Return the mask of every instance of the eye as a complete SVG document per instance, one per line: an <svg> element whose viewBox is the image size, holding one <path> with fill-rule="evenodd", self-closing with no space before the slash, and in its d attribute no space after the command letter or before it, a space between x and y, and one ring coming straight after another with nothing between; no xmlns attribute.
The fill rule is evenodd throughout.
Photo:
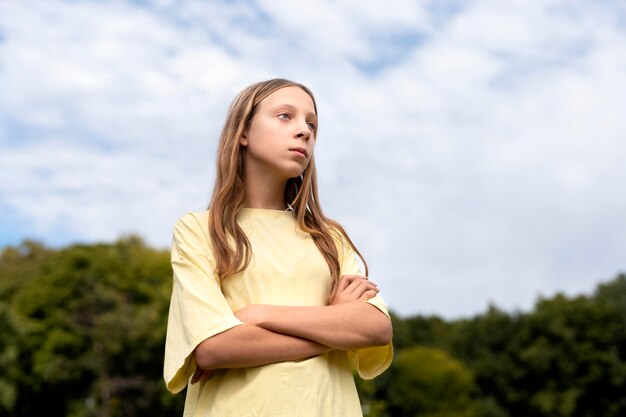
<svg viewBox="0 0 626 417"><path fill-rule="evenodd" d="M290 120L291 118L291 116L287 113L280 113L282 114L278 114L277 117L284 120Z"/></svg>
<svg viewBox="0 0 626 417"><path fill-rule="evenodd" d="M309 129L314 130L315 130L316 126L316 124L312 122L307 122L307 124L309 128Z"/></svg>

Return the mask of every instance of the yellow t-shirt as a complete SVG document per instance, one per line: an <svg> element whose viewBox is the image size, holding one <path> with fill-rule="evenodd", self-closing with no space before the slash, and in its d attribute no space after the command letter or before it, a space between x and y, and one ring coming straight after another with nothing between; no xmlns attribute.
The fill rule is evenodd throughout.
<svg viewBox="0 0 626 417"><path fill-rule="evenodd" d="M238 222L248 237L253 254L249 265L243 272L220 281L215 272L215 264L208 235L208 211L189 213L181 217L175 225L171 259L174 272L174 282L169 314L165 351L164 378L168 389L175 393L184 389L196 368L193 351L203 340L242 323L232 313L250 304L266 304L300 306L326 306L331 280L328 266L310 236L300 231L291 212L259 209L243 209L238 216ZM391 363L393 352L390 344L386 346L361 349L354 352L334 351L307 359L247 368L218 370L209 380L187 386L184 417L325 417L334 416L349 417L362 415L351 367L357 370L361 377L370 379L382 373ZM349 245L340 245L340 274L360 274L359 265ZM387 307L379 296L367 301L388 315Z"/></svg>

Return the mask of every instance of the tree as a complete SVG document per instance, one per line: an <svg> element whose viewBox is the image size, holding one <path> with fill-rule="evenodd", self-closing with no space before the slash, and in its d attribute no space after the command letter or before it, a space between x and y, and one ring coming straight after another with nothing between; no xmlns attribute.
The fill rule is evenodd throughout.
<svg viewBox="0 0 626 417"><path fill-rule="evenodd" d="M5 247L0 256L0 416L40 415L77 417L160 416L182 415L183 396L167 394L161 377L165 331L171 286L171 272L168 252L149 248L138 237L129 236L111 244L75 245L55 250L29 240L16 247ZM509 313L492 306L484 313L471 318L449 321L434 316L401 318L392 314L396 357L389 371L372 381L357 381L366 417L418 416L423 417L553 417L616 417L626 414L626 277L623 273L612 281L599 285L592 296L567 297L561 294L538 300L533 311Z"/></svg>
<svg viewBox="0 0 626 417"><path fill-rule="evenodd" d="M516 342L520 329L521 316L517 314L510 314L500 309L494 305L490 305L485 313L470 319L458 320L451 325L449 350L469 367L475 375L475 380L478 387L478 397L484 400L483 405L494 411L493 415L505 415L503 410L518 402L525 396L526 388L519 385L517 378L523 370L515 359Z"/></svg>
<svg viewBox="0 0 626 417"><path fill-rule="evenodd" d="M2 271L2 281L12 294L2 301L8 304L10 320L16 333L17 361L20 371L13 379L18 388L12 407L6 402L11 414L19 415L78 416L135 416L143 413L155 416L182 412L180 400L174 401L166 392L161 378L164 340L171 281L168 252L148 249L138 237L126 237L113 244L77 245L58 250L50 250L36 262L30 264L32 276L18 285L13 285L16 281ZM25 276L28 271L17 269L10 273Z"/></svg>
<svg viewBox="0 0 626 417"><path fill-rule="evenodd" d="M452 326L451 351L465 362L475 375L480 398L489 399L513 416L609 417L625 415L626 409L626 394L623 389L626 384L626 362L624 358L624 308L622 303L624 279L619 277L616 282L599 287L596 297L579 296L570 299L561 294L548 298L539 299L533 312L509 314L492 307L484 314L468 320L460 320Z"/></svg>
<svg viewBox="0 0 626 417"><path fill-rule="evenodd" d="M37 277L37 266L50 252L40 244L32 241L24 241L19 247L6 247L0 253L0 322L2 326L0 333L0 411L6 411L13 410L16 404L19 387L17 381L20 374L20 369L17 363L19 348L17 341L18 331L10 313L10 300L19 287Z"/></svg>
<svg viewBox="0 0 626 417"><path fill-rule="evenodd" d="M626 364L619 354L620 339L623 335L622 322L615 310L591 297L581 296L570 299L560 294L550 299L540 299L536 305L535 311L527 316L520 337L520 349L518 357L525 371L519 382L528 388L528 413L543 416L583 417L592 416L615 417L626 414L626 394L623 389L626 384Z"/></svg>
<svg viewBox="0 0 626 417"><path fill-rule="evenodd" d="M473 415L473 403L471 395L475 388L473 377L471 373L463 364L440 349L422 346L416 346L398 352L390 370L380 380L381 393L388 406L388 412L391 416L408 417L414 416L427 417L464 417Z"/></svg>

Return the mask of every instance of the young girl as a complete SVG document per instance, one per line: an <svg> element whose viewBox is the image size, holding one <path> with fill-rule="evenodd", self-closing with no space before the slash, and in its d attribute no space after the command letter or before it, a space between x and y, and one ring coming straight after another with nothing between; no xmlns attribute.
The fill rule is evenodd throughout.
<svg viewBox="0 0 626 417"><path fill-rule="evenodd" d="M356 255L363 259L341 226L323 215L319 205L314 157L317 129L317 109L313 94L304 85L281 79L275 79L252 85L241 92L231 105L219 143L216 182L208 211L187 213L175 224L172 248L174 283L169 315L165 353L164 376L168 389L175 393L187 388L184 416L221 417L349 417L362 415L351 368L367 379L377 376L388 367L392 359L391 326L386 306L379 296L376 285L361 275Z"/></svg>

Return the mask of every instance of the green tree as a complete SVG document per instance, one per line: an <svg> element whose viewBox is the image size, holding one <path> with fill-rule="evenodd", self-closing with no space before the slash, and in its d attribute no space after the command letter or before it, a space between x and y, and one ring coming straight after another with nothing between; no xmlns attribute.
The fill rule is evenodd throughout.
<svg viewBox="0 0 626 417"><path fill-rule="evenodd" d="M39 415L72 417L161 416L181 415L184 396L166 393L162 379L163 346L171 286L171 274L168 252L149 248L139 238L130 236L111 244L76 245L54 250L32 241L1 250L0 258L0 415L13 416ZM485 313L467 319L447 321L435 316L401 318L392 314L396 357L390 370L374 381L357 381L366 417L416 416L437 417L475 416L480 417L614 417L626 415L626 279L623 273L612 281L599 285L592 296L567 297L563 295L539 299L533 311L508 313L491 305Z"/></svg>
<svg viewBox="0 0 626 417"><path fill-rule="evenodd" d="M471 395L475 388L472 373L459 361L440 349L422 346L415 346L398 352L390 370L381 379L380 384L382 397L386 402L389 415L407 417L415 416L424 417L465 417L473 415L473 403Z"/></svg>
<svg viewBox="0 0 626 417"><path fill-rule="evenodd" d="M620 319L614 310L592 298L581 296L569 299L561 294L549 299L540 299L534 311L525 318L518 357L525 371L520 382L528 388L530 413L545 416L582 417L593 416L613 417L622 416L626 413L626 364L619 354L619 337L623 334Z"/></svg>
<svg viewBox="0 0 626 417"><path fill-rule="evenodd" d="M524 371L515 359L516 342L520 329L520 315L508 313L491 304L486 312L473 318L460 320L452 323L449 348L451 352L468 366L474 374L478 390L478 397L483 399L482 405L491 410L503 410L518 402L525 394L525 387L519 386L518 377ZM498 411L495 415L503 414L503 411Z"/></svg>
<svg viewBox="0 0 626 417"><path fill-rule="evenodd" d="M10 313L10 301L19 287L37 277L37 266L45 257L49 255L49 251L40 244L32 241L24 241L19 247L6 247L0 253L0 321L2 325L0 333L0 411L5 411L7 415L16 405L19 387L17 382L20 375L20 369L17 362L19 350L17 329Z"/></svg>
<svg viewBox="0 0 626 417"><path fill-rule="evenodd" d="M615 335L619 342L619 354L622 361L626 360L626 274L619 274L614 280L599 285L596 290L593 299L613 312L620 324L617 329L617 334Z"/></svg>
<svg viewBox="0 0 626 417"><path fill-rule="evenodd" d="M449 342L448 338L451 325L441 318L437 316L416 316L407 318L400 320L398 317L392 316L394 327L394 345L399 349L412 346L419 345L437 347L444 349L448 346Z"/></svg>
<svg viewBox="0 0 626 417"><path fill-rule="evenodd" d="M539 299L533 312L508 314L492 306L485 314L453 323L450 348L453 353L464 361L475 374L481 401L489 400L497 407L515 416L610 417L626 414L626 394L623 388L626 384L626 363L624 359L624 321L622 303L624 279L620 277L616 282L600 287L595 297L578 296L571 299L563 295Z"/></svg>
<svg viewBox="0 0 626 417"><path fill-rule="evenodd" d="M377 380L364 380L355 375L355 380L363 412L363 417L384 417L388 416L387 409L387 402L379 396L378 389Z"/></svg>
<svg viewBox="0 0 626 417"><path fill-rule="evenodd" d="M20 269L21 260L4 265L5 257L29 257L28 251L4 250L1 279L6 290L2 300L8 307L9 320L15 332L16 362L20 372L11 379L17 388L15 398L3 404L11 415L84 416L133 416L147 414L154 416L178 414L182 411L180 401L165 393L161 376L165 330L171 282L168 252L148 248L138 237L126 237L113 244L77 245L58 250L51 250L27 268ZM20 282L16 277L28 277Z"/></svg>

